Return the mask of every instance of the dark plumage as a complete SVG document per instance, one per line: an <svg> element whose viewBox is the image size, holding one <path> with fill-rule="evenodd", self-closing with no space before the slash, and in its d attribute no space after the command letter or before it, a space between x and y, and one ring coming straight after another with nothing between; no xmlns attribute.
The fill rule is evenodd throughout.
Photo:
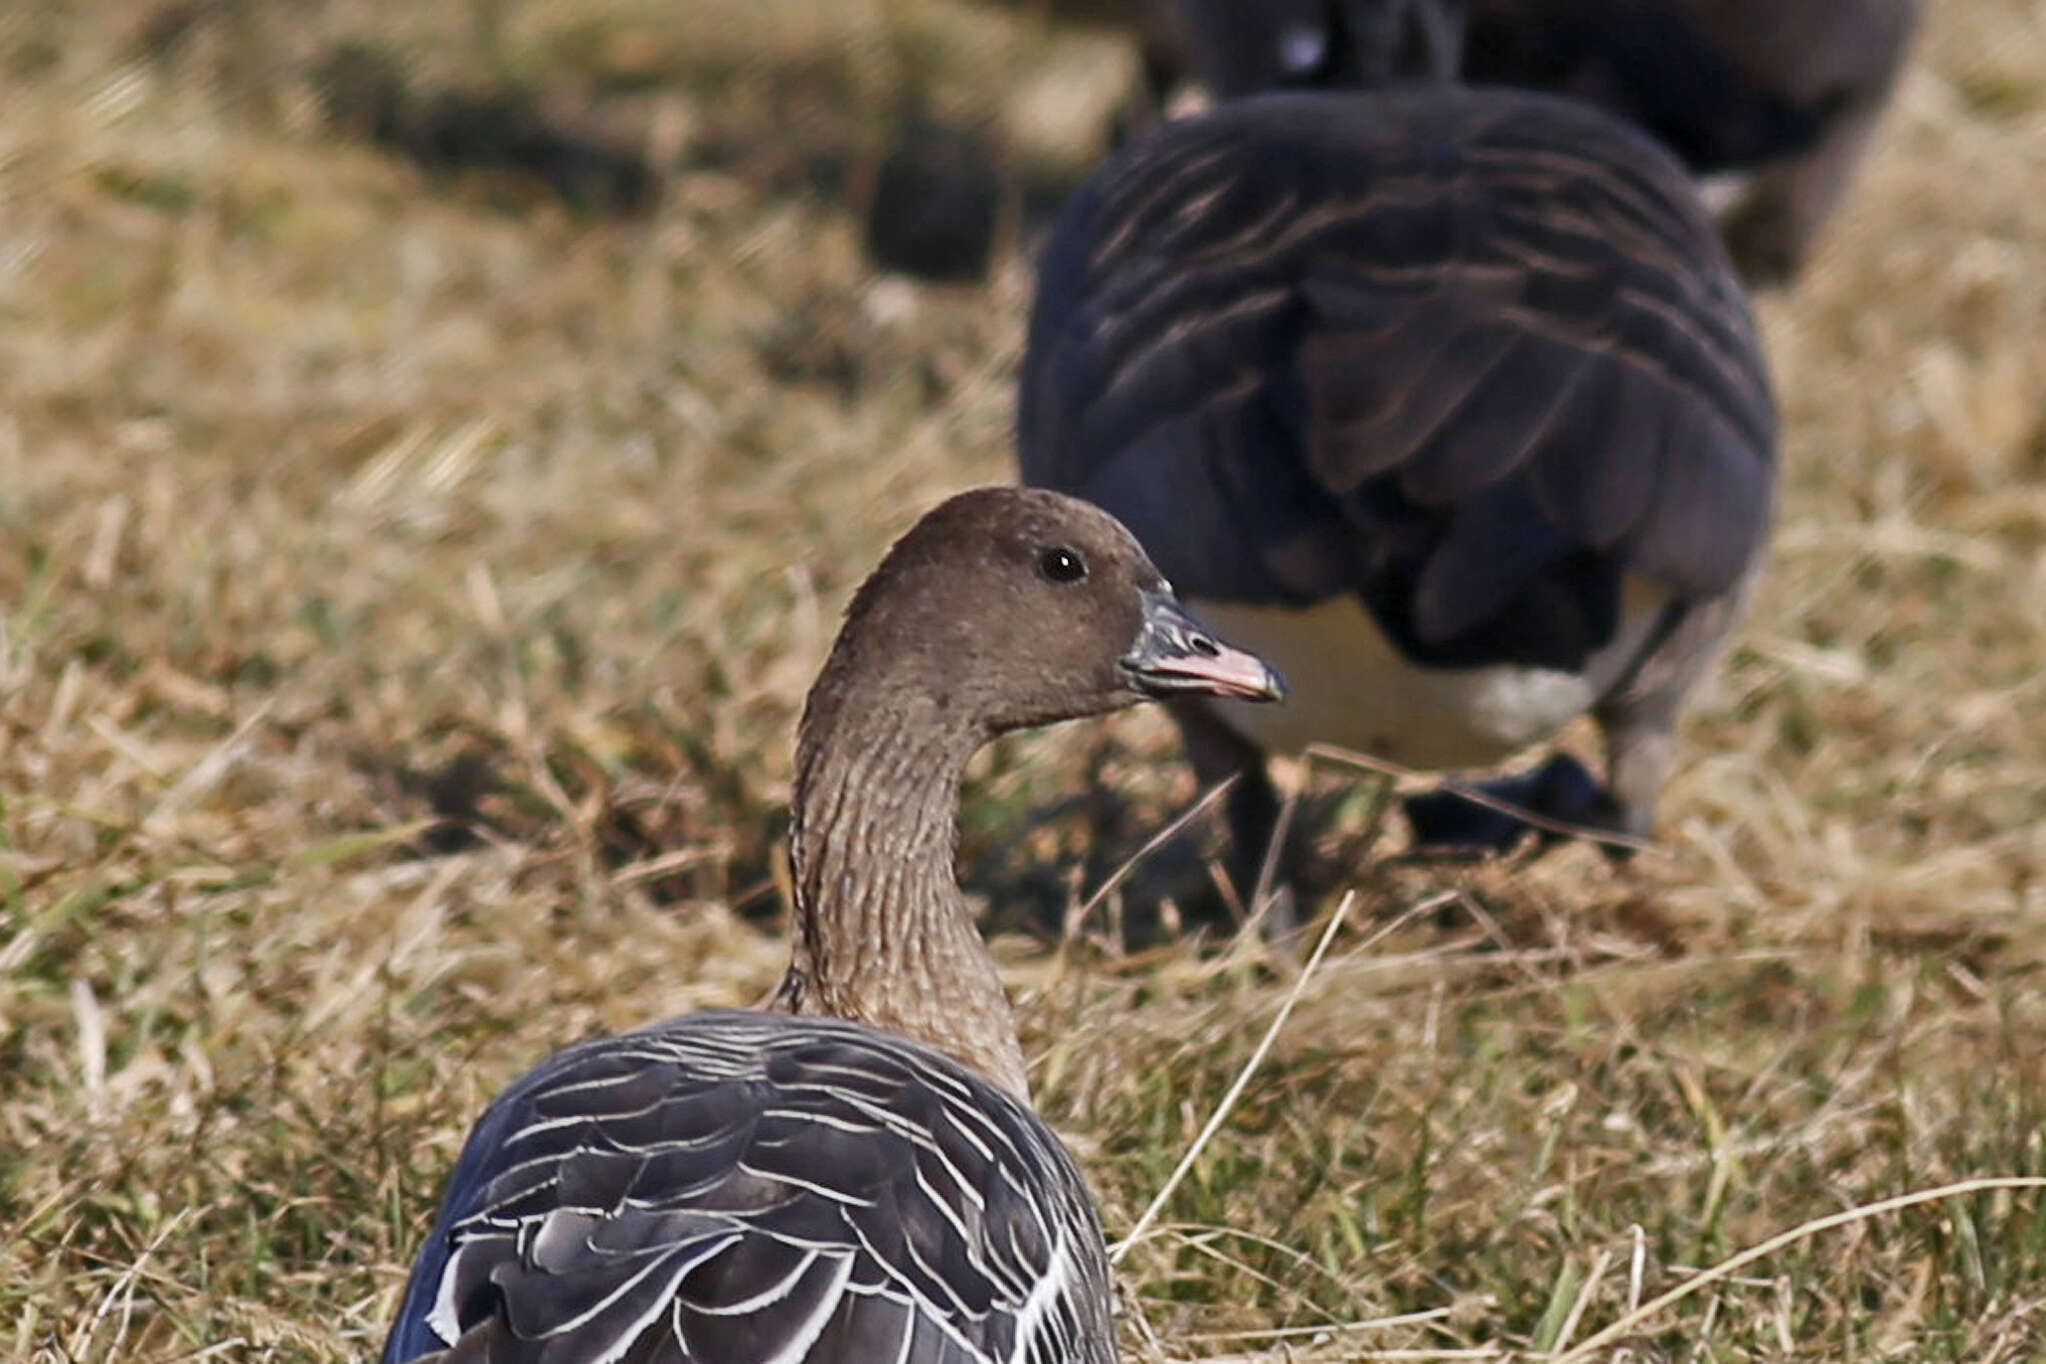
<svg viewBox="0 0 2046 1364"><path fill-rule="evenodd" d="M562 1052L500 1096L469 1140L384 1357L388 1362L430 1356L455 1336L465 1342L441 1358L683 1361L1107 1359L1107 1283L1092 1209L1071 1159L1023 1103L947 1057L870 1026L765 1013L709 1012ZM1050 1287L1037 1318L1025 1320L1033 1289Z"/></svg>
<svg viewBox="0 0 2046 1364"><path fill-rule="evenodd" d="M1293 675L1296 702L1267 718L1200 704L1178 708L1203 775L1246 774L1231 798L1242 873L1257 863L1277 811L1260 750L1327 740L1432 769L1490 765L1590 710L1609 743L1608 783L1595 809L1550 811L1640 834L1650 829L1681 699L1729 631L1766 540L1776 463L1774 403L1741 287L1678 165L1643 136L1592 109L1547 96L1442 86L1363 94L1281 94L1242 100L1170 126L1112 159L1067 207L1045 252L1021 386L1018 431L1024 480L1084 495L1124 519L1175 583Z"/></svg>
<svg viewBox="0 0 2046 1364"><path fill-rule="evenodd" d="M964 130L951 128L919 112L911 112L900 121L893 144L879 166L865 216L865 238L868 255L877 267L935 281L971 281L985 277L993 252L1002 187L993 150L984 139Z"/></svg>
<svg viewBox="0 0 2046 1364"><path fill-rule="evenodd" d="M1181 0L1177 0L1185 69L1218 97L1229 98L1275 90L1376 87L1403 79L1446 79L1454 76L1461 61L1464 19L1462 0Z"/></svg>
<svg viewBox="0 0 2046 1364"><path fill-rule="evenodd" d="M1006 997L951 873L959 774L973 752L1001 731L1190 692L1273 698L1279 683L1260 661L1215 642L1186 616L1131 536L1102 513L1054 493L993 488L958 496L919 521L857 595L801 723L791 836L796 924L791 966L771 1012L709 1011L564 1050L505 1090L471 1132L414 1270L382 1359L565 1364L871 1364L1103 1363L1113 1358L1109 1277L1099 1228L1082 1175L1031 1107Z"/></svg>
<svg viewBox="0 0 2046 1364"><path fill-rule="evenodd" d="M1904 63L1916 25L1916 0L1123 0L1083 6L1093 18L1120 20L1138 32L1152 101L1189 78L1226 98L1281 89L1374 88L1398 79L1449 78L1565 94L1597 105L1656 136L1679 157L1719 203L1720 230L1750 283L1779 284L1794 276L1852 179Z"/></svg>
<svg viewBox="0 0 2046 1364"><path fill-rule="evenodd" d="M1916 25L1917 0L1279 0L1249 5L1233 0L1177 0L1179 37L1173 45L1151 44L1154 86L1190 76L1224 97L1278 89L1369 88L1406 78L1450 78L1564 94L1596 105L1648 132L1673 151L1718 203L1721 230L1737 264L1751 283L1780 284L1794 275L1852 179L1895 83Z"/></svg>
<svg viewBox="0 0 2046 1364"><path fill-rule="evenodd" d="M1735 259L1752 282L1777 283L1796 273L1817 232L1838 205L1891 93L1915 30L1917 0L1454 0L1468 6L1469 26L1463 71L1465 79L1554 91L1593 102L1653 133L1700 176L1736 173L1742 181L1728 187L1721 224Z"/></svg>

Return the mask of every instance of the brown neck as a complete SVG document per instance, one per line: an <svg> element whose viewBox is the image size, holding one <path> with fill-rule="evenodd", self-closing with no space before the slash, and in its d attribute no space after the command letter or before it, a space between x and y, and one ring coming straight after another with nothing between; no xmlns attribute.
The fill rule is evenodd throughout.
<svg viewBox="0 0 2046 1364"><path fill-rule="evenodd" d="M966 762L988 737L922 696L893 694L888 687L833 686L829 669L805 710L799 737L790 841L795 884L792 962L774 1006L786 1012L851 1018L900 1032L958 1058L1027 1102L1027 1082L1008 998L955 878L953 861L959 785Z"/></svg>

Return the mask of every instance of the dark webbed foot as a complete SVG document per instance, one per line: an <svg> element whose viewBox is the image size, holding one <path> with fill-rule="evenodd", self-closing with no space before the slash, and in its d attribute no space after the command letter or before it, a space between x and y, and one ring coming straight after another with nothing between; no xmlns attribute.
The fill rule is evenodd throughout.
<svg viewBox="0 0 2046 1364"><path fill-rule="evenodd" d="M1418 851L1433 853L1510 853L1530 832L1545 846L1564 840L1567 835L1532 825L1520 818L1479 803L1451 790L1438 790L1410 797L1403 803ZM1584 764L1568 753L1559 753L1529 772L1476 784L1475 789L1498 801L1561 824L1598 829L1615 828L1615 802Z"/></svg>

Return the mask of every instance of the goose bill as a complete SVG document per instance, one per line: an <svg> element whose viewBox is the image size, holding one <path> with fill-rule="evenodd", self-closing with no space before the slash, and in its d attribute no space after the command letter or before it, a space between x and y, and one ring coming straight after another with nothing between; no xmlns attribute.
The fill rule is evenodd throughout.
<svg viewBox="0 0 2046 1364"><path fill-rule="evenodd" d="M1277 672L1256 655L1221 642L1169 594L1147 591L1144 595L1143 625L1135 645L1122 661L1136 688L1152 697L1200 693L1241 700L1275 701L1285 696L1286 684Z"/></svg>

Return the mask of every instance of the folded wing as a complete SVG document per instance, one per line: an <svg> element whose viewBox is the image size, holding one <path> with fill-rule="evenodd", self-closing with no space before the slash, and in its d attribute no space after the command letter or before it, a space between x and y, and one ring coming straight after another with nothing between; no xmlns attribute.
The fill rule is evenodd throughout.
<svg viewBox="0 0 2046 1364"><path fill-rule="evenodd" d="M1211 600L1303 605L1353 591L1412 659L1442 665L1502 662L1573 668L1614 634L1623 579L1638 575L1685 599L1728 593L1756 558L1770 517L1775 455L1774 410L1753 327L1734 272L1679 166L1633 131L1568 101L1501 91L1430 89L1362 95L1279 95L1230 104L1127 150L1069 208L1047 250L1023 381L1019 428L1025 479L1085 495L1122 516L1184 593Z"/></svg>
<svg viewBox="0 0 2046 1364"><path fill-rule="evenodd" d="M1108 1336L1102 1240L1076 1171L1051 1133L1016 1101L942 1056L852 1025L750 1013L706 1014L564 1052L505 1092L476 1127L459 1163L384 1355L387 1364L416 1359L751 1364L870 1360L945 1363L1084 1360Z"/></svg>

